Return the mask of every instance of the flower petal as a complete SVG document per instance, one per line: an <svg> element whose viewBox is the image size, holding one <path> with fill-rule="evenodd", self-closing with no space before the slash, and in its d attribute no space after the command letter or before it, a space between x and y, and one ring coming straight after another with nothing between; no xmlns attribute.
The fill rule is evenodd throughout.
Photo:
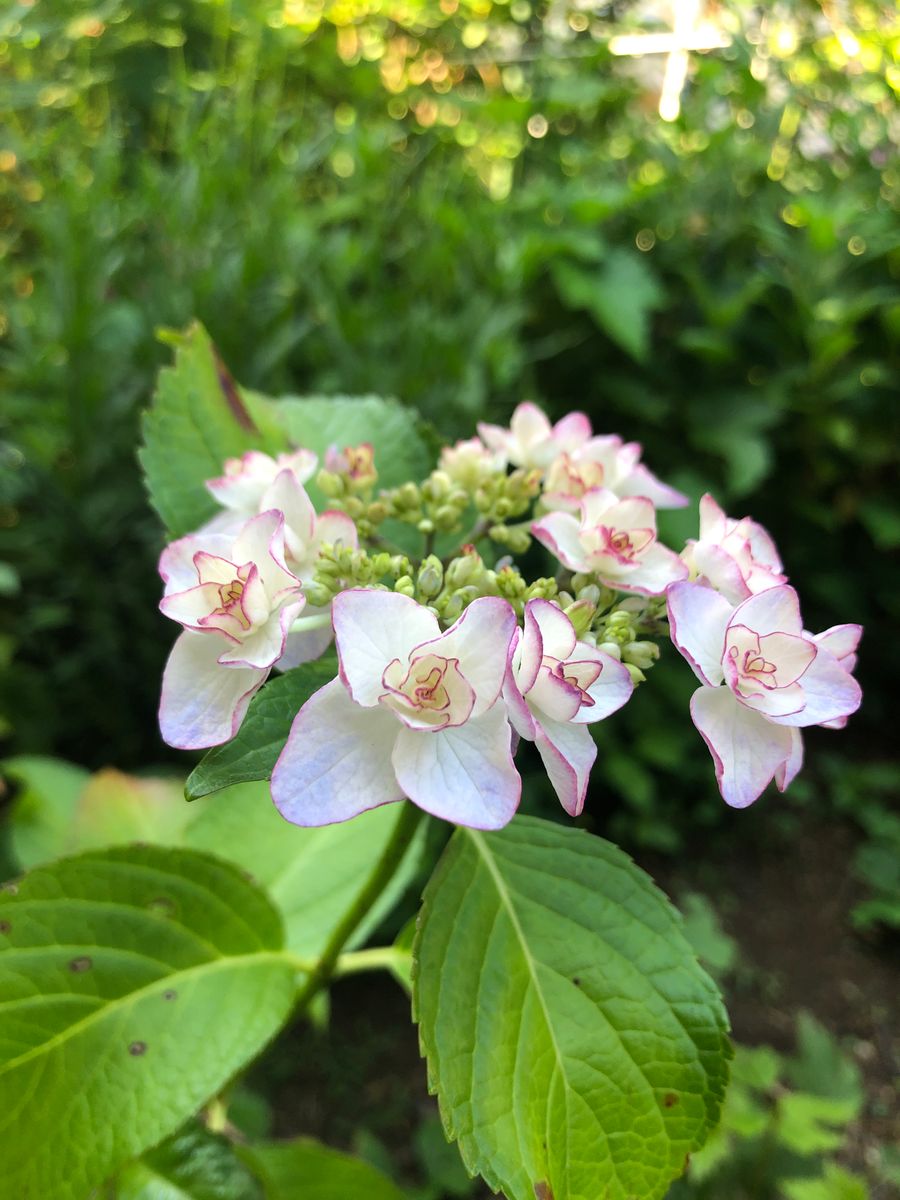
<svg viewBox="0 0 900 1200"><path fill-rule="evenodd" d="M833 655L820 646L814 660L801 677L798 685L803 691L804 706L800 711L770 718L780 725L798 727L829 723L846 718L856 712L862 701L862 692L859 684Z"/></svg>
<svg viewBox="0 0 900 1200"><path fill-rule="evenodd" d="M614 579L614 585L622 590L650 596L662 595L669 585L686 578L688 574L688 568L679 555L658 542L654 542L635 560L633 569L623 573ZM602 571L597 573L603 579Z"/></svg>
<svg viewBox="0 0 900 1200"><path fill-rule="evenodd" d="M402 728L394 747L393 762L399 784L412 801L430 813L451 822L479 829L497 829L506 825L515 813L521 794L521 780L514 766L511 751L511 731L505 706L501 701L481 716L459 727L433 732L418 732Z"/></svg>
<svg viewBox="0 0 900 1200"><path fill-rule="evenodd" d="M739 605L733 613L730 624L739 624L748 627L761 636L777 632L798 635L802 634L802 623L797 592L787 584L770 588L750 597Z"/></svg>
<svg viewBox="0 0 900 1200"><path fill-rule="evenodd" d="M586 563L586 556L579 537L579 521L570 513L554 512L546 515L531 525L531 534L565 565L573 570L579 570Z"/></svg>
<svg viewBox="0 0 900 1200"><path fill-rule="evenodd" d="M305 601L302 597L299 601L285 605L277 615L273 614L262 626L246 637L237 645L228 648L218 657L221 664L236 664L257 668L270 667L282 658L289 630L294 620L304 608Z"/></svg>
<svg viewBox="0 0 900 1200"><path fill-rule="evenodd" d="M159 560L159 572L165 584L165 595L181 592L197 586L199 579L194 557L201 551L219 557L228 558L234 538L226 534L200 534L194 533L173 542L164 549Z"/></svg>
<svg viewBox="0 0 900 1200"><path fill-rule="evenodd" d="M732 605L715 591L702 585L684 581L673 584L666 589L667 605L671 639L679 651L688 662L701 682L714 687L723 681L722 663L725 647L725 631L733 610Z"/></svg>
<svg viewBox="0 0 900 1200"><path fill-rule="evenodd" d="M555 721L542 717L535 722L536 730L535 742L551 783L563 807L570 816L577 816L582 810L587 791L590 770L597 756L597 748L592 736L585 726Z"/></svg>
<svg viewBox="0 0 900 1200"><path fill-rule="evenodd" d="M587 688L587 693L594 705L584 703L572 719L575 724L592 723L607 717L622 707L630 698L634 690L634 683L626 667L610 655L579 642L569 661L592 661L600 664L601 670L595 682Z"/></svg>
<svg viewBox="0 0 900 1200"><path fill-rule="evenodd" d="M364 708L354 702L338 677L315 693L298 712L285 746L275 766L270 787L275 805L288 822L306 827L319 826L347 820L361 812L404 798L390 761L399 725L391 714L379 708Z"/></svg>
<svg viewBox="0 0 900 1200"><path fill-rule="evenodd" d="M303 610L303 615L299 620L299 627L293 626L288 632L283 652L276 665L276 670L285 671L299 665L319 658L333 641L334 634L330 616L330 608L306 606ZM326 617L326 621L319 620Z"/></svg>
<svg viewBox="0 0 900 1200"><path fill-rule="evenodd" d="M593 429L589 418L584 412L577 411L568 414L559 420L552 428L552 436L554 444L554 452L574 450L592 438Z"/></svg>
<svg viewBox="0 0 900 1200"><path fill-rule="evenodd" d="M796 776L803 765L803 743L802 736L798 729L792 728L790 732L792 736L792 742L790 756L775 773L775 782L778 790L783 793Z"/></svg>
<svg viewBox="0 0 900 1200"><path fill-rule="evenodd" d="M622 497L646 497L658 508L673 509L687 506L690 502L688 497L674 488L663 483L643 464L638 464L631 469L627 476L615 485L616 492Z"/></svg>
<svg viewBox="0 0 900 1200"><path fill-rule="evenodd" d="M740 604L752 594L740 565L734 557L719 545L703 541L692 544L691 551L697 574L707 580L711 587L722 594L733 605Z"/></svg>
<svg viewBox="0 0 900 1200"><path fill-rule="evenodd" d="M542 657L549 657L564 661L570 657L575 649L577 637L570 618L556 605L542 598L535 598L526 604L526 630L529 615L533 618L539 629L542 648Z"/></svg>
<svg viewBox="0 0 900 1200"><path fill-rule="evenodd" d="M279 472L272 484L265 491L260 503L262 510L277 510L283 514L286 532L290 531L296 541L305 546L312 540L316 526L316 515L314 507L305 489L291 470L286 469Z"/></svg>
<svg viewBox="0 0 900 1200"><path fill-rule="evenodd" d="M458 659L460 672L476 695L470 719L477 718L494 704L502 689L508 661L510 643L517 625L515 614L510 604L500 597L481 597L472 602L453 625L441 636L429 640L418 648L449 659Z"/></svg>
<svg viewBox="0 0 900 1200"><path fill-rule="evenodd" d="M342 678L356 702L367 707L375 706L383 693L382 678L385 669L395 658L407 663L409 652L417 646L438 636L440 631L437 619L428 609L402 594L369 588L354 588L338 594L333 603L332 614Z"/></svg>
<svg viewBox="0 0 900 1200"><path fill-rule="evenodd" d="M794 750L794 743L789 731L742 705L727 687L700 687L691 698L691 715L713 758L720 791L726 803L735 808L744 808L753 803L781 768L786 769Z"/></svg>
<svg viewBox="0 0 900 1200"><path fill-rule="evenodd" d="M834 655L845 669L852 672L856 664L856 654L863 631L862 626L857 624L844 624L832 627L813 637L813 641Z"/></svg>
<svg viewBox="0 0 900 1200"><path fill-rule="evenodd" d="M227 742L237 733L251 699L269 674L267 669L221 666L217 660L224 644L217 635L185 631L175 642L164 671L159 716L160 729L165 743L179 749L202 749Z"/></svg>

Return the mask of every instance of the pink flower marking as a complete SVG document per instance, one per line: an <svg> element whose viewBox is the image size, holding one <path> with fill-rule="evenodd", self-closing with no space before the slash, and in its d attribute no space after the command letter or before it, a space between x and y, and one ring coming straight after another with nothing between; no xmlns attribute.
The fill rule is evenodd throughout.
<svg viewBox="0 0 900 1200"><path fill-rule="evenodd" d="M545 470L560 453L573 450L591 437L591 424L586 415L579 412L570 413L553 426L542 410L533 403L524 402L515 409L508 429L483 422L478 424L478 433L489 449L504 456L505 460L515 466Z"/></svg>
<svg viewBox="0 0 900 1200"><path fill-rule="evenodd" d="M572 451L563 453L550 465L544 486L543 503L548 510L577 512L581 501L590 490L604 487L621 498L646 497L658 508L682 507L688 503L688 498L659 480L639 461L643 448L637 443L623 443L619 436L594 436Z"/></svg>

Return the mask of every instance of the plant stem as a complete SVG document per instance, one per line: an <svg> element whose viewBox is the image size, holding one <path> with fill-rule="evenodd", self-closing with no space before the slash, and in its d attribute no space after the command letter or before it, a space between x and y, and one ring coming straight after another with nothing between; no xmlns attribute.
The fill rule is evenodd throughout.
<svg viewBox="0 0 900 1200"><path fill-rule="evenodd" d="M296 1011L302 1011L317 992L328 983L334 972L342 949L391 879L405 854L423 814L422 810L406 801L390 839L358 897L335 930L305 985L301 988L296 1001Z"/></svg>
<svg viewBox="0 0 900 1200"><path fill-rule="evenodd" d="M337 960L333 974L336 979L352 974L384 968L389 968L393 965L402 965L410 959L410 952L393 946L376 947L341 955Z"/></svg>

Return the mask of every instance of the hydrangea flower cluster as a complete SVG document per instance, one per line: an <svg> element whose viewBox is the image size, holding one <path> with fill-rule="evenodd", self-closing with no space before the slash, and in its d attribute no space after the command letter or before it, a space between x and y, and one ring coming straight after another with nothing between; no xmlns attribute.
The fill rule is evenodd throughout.
<svg viewBox="0 0 900 1200"><path fill-rule="evenodd" d="M861 627L843 624L816 635L805 631L798 601L769 534L752 519L731 520L708 494L701 499L698 536L677 553L658 539L656 511L688 504L688 498L655 477L641 461L641 446L611 435L596 436L586 415L574 412L553 425L536 405L523 403L506 428L480 423L477 436L445 449L429 478L381 490L372 446L332 446L320 471L316 455L302 447L275 459L256 450L224 464L222 476L206 484L223 511L198 531L173 543L161 554L162 612L183 627L165 670L160 715L163 737L172 746L198 750L235 737L253 697L273 670L286 671L336 649L334 678L301 706L271 779L274 802L288 821L309 827L332 823L405 797L437 817L476 828L499 829L513 817L522 791L514 756L521 740L533 742L563 808L574 817L582 811L597 747L588 727L621 709L655 661L667 635L691 666L700 684L691 701L691 718L711 752L721 795L734 808L750 805L771 781L785 789L802 766L802 727L841 728L862 700L853 672ZM513 560L536 541L549 552L550 573L529 582ZM332 507L318 513L304 485L313 479Z"/></svg>

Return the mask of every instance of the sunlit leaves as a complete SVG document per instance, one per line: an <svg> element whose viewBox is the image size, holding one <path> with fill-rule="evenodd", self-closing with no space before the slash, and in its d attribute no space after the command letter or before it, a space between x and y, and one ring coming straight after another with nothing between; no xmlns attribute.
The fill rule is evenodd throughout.
<svg viewBox="0 0 900 1200"><path fill-rule="evenodd" d="M729 1053L724 1010L713 984L698 965L671 907L650 881L617 848L586 833L520 817L498 834L458 830L426 892L415 948L414 1005L433 1089L437 1092L448 1134L457 1139L466 1164L512 1200L552 1195L557 1200L602 1196L612 1200L660 1198L716 1123L726 1083Z"/></svg>
<svg viewBox="0 0 900 1200"><path fill-rule="evenodd" d="M0 897L0 1138L4 1147L4 1187L19 1200L80 1200L116 1168L173 1132L261 1049L286 1019L295 993L295 972L282 953L283 935L280 917L265 896L235 868L199 853L148 847L133 847L86 854L35 870Z"/></svg>

